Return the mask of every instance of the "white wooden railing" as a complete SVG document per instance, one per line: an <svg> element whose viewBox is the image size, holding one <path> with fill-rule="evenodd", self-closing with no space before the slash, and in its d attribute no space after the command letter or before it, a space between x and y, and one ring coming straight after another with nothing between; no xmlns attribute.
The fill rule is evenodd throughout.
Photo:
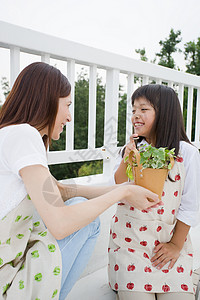
<svg viewBox="0 0 200 300"><path fill-rule="evenodd" d="M75 70L76 63L89 66L89 102L88 137L88 149L74 150L74 125L73 121L67 126L66 139L66 151L60 151L50 152L48 158L50 164L54 164L95 160L103 159L103 175L94 175L100 181L111 176L116 154L118 152L117 141L119 77L120 73L127 75L127 109L126 138L128 139L132 131L132 126L130 121L131 107L130 97L134 89L134 76L138 76L142 77L142 83L145 84L153 80L158 83L166 83L177 90L182 108L183 106L183 99L184 87L188 88L186 133L191 140L192 123L192 119L195 118L195 137L192 142L200 149L200 78L195 76L153 64L140 61L130 58L85 46L80 44L27 29L23 28L0 21L0 47L9 49L10 53L10 81L12 85L16 77L20 71L20 53L23 52L41 56L41 61L50 63L50 58L52 58L67 62L67 75L72 86L72 102L74 102ZM96 86L97 72L98 68L106 70L105 120L104 133L104 145L101 149L95 148L96 126ZM197 92L196 117L192 113L194 88ZM74 108L72 105L72 118L74 121Z"/></svg>

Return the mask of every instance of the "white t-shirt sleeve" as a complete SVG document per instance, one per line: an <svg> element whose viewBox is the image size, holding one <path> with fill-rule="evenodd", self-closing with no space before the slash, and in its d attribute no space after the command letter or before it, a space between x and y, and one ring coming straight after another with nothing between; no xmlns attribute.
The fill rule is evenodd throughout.
<svg viewBox="0 0 200 300"><path fill-rule="evenodd" d="M181 221L190 226L195 226L199 223L200 219L199 206L200 208L200 155L198 149L185 142L181 142L180 147L181 152L183 157L186 174L183 192L182 194L181 203L177 215L177 219Z"/></svg>
<svg viewBox="0 0 200 300"><path fill-rule="evenodd" d="M45 147L41 136L39 132L33 127L27 124L23 124L18 126L14 126L6 136L3 142L2 152L4 158L4 162L7 168L16 175L21 178L18 172L23 168L27 166L34 165L42 165L47 168L48 168L46 153Z"/></svg>

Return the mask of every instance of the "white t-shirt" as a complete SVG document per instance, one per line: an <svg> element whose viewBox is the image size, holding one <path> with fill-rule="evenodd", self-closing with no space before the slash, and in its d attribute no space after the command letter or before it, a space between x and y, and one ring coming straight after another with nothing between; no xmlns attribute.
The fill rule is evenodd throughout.
<svg viewBox="0 0 200 300"><path fill-rule="evenodd" d="M42 138L38 130L28 124L22 124L18 125L13 125L5 127L0 130L0 220L8 213L13 209L23 200L27 193L26 189L19 172L23 167L33 165L39 164L44 166L44 167L48 168L47 160L46 151Z"/></svg>
<svg viewBox="0 0 200 300"><path fill-rule="evenodd" d="M181 221L190 226L196 226L200 221L200 210L199 212L200 206L200 155L198 149L187 142L181 141L180 143L180 147L179 151L183 158L183 161L186 173L184 187L182 195L181 202L179 209L177 213L177 218ZM114 175L120 164L122 159L121 154L119 154L114 171ZM140 144L148 144L144 139Z"/></svg>

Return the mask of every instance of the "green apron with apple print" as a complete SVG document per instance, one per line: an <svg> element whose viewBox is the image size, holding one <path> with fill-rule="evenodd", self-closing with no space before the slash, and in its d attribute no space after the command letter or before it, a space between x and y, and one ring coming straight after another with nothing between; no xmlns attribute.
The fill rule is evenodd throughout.
<svg viewBox="0 0 200 300"><path fill-rule="evenodd" d="M35 209L29 196L27 196L19 205L5 216L0 222L0 299L14 300L19 300L23 299L30 300L40 300L59 299L60 286L61 284L62 260L60 250L56 240L48 231L40 218L36 221L33 221L33 216Z"/></svg>
<svg viewBox="0 0 200 300"><path fill-rule="evenodd" d="M179 292L186 292L193 293L192 273L193 253L191 242L189 235L187 237L178 259L172 269L168 269L169 263L159 270L152 266L150 259L155 254L153 250L156 244L170 242L176 222L176 216L180 203L184 184L185 172L183 160L180 156L176 161L173 168L170 172L170 177L176 182L171 182L168 178L165 182L162 198L164 205L158 208L154 208L149 212L144 210L140 211L123 203L118 203L116 213L112 220L109 250L109 276L110 286L115 290L131 291L156 293Z"/></svg>

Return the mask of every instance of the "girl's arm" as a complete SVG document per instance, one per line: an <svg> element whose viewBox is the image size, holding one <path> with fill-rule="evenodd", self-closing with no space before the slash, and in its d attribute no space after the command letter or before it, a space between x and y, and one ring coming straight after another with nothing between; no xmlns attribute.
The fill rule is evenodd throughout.
<svg viewBox="0 0 200 300"><path fill-rule="evenodd" d="M171 260L170 265L169 263L168 269L171 269L174 265L178 258L182 249L190 229L190 226L178 220L177 220L172 238L171 238L170 242L166 243L161 243L155 247L154 251L156 254L152 257L151 261L153 266L158 268L159 270Z"/></svg>
<svg viewBox="0 0 200 300"><path fill-rule="evenodd" d="M130 138L130 142L126 145L124 154L120 164L114 175L115 180L116 184L120 184L128 181L128 176L126 174L127 162L124 162L124 160L135 147L136 149L136 146L133 138L139 136L136 134L132 134Z"/></svg>
<svg viewBox="0 0 200 300"><path fill-rule="evenodd" d="M90 223L98 216L108 208L114 204L122 200L129 202L129 204L141 210L148 208L159 203L159 199L157 195L141 187L133 185L121 185L112 189L111 187L106 187L103 192L103 187L97 189L97 193L94 188L88 189L90 188L79 187L74 195L79 195L93 197L90 201L70 206L65 205L55 180L54 181L48 169L40 165L26 166L20 170L20 174L25 185L27 191L38 212L52 235L57 239L62 239ZM152 199L154 201L149 203L148 198ZM107 194L102 195L106 188ZM74 192L72 188L72 195Z"/></svg>

